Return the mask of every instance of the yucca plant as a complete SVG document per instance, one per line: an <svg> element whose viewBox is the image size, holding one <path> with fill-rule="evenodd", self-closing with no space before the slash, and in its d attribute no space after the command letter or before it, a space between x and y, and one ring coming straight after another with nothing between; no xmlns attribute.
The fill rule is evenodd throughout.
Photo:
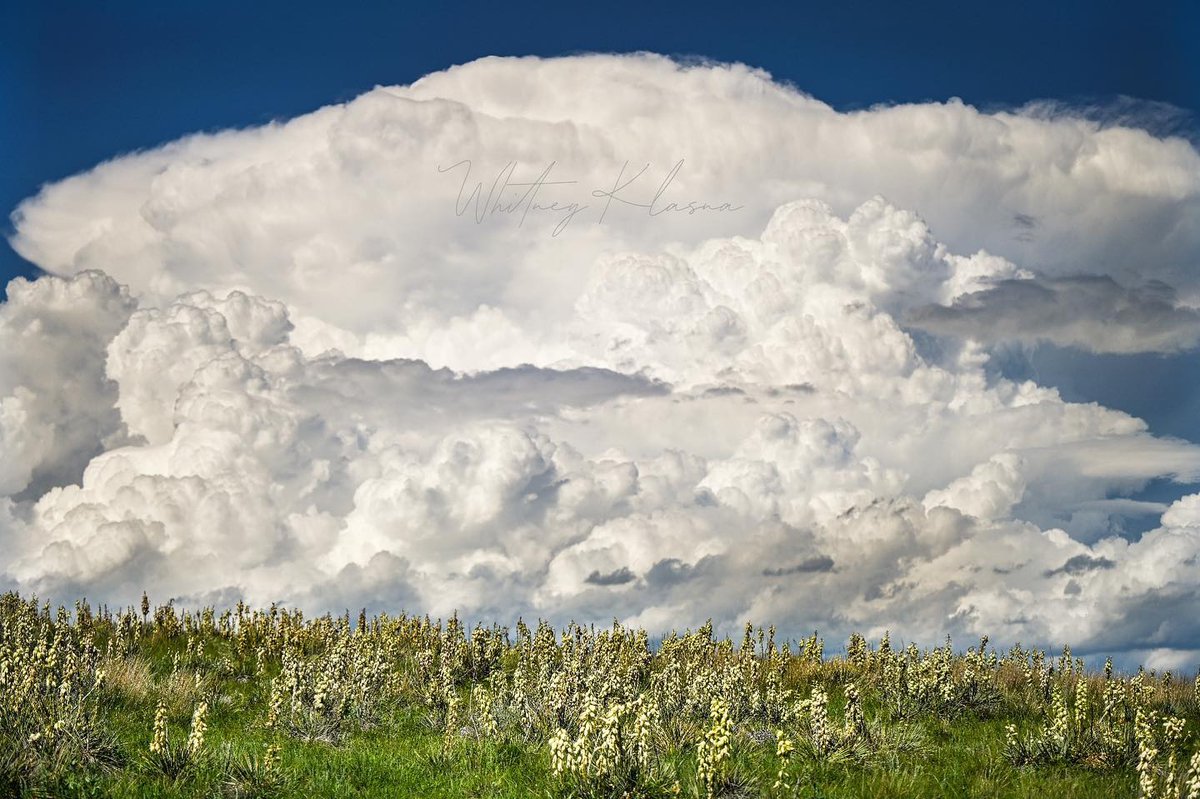
<svg viewBox="0 0 1200 799"><path fill-rule="evenodd" d="M173 782L185 779L192 775L206 759L205 743L208 707L207 702L201 702L194 710L187 739L180 741L173 741L168 728L166 703L162 701L157 705L152 735L145 760L148 770Z"/></svg>
<svg viewBox="0 0 1200 799"><path fill-rule="evenodd" d="M276 743L266 744L265 751L261 754L235 749L232 745L226 744L222 752L222 772L223 776L221 787L222 794L233 799L267 799L278 794L285 785L284 774L280 766L280 748Z"/></svg>

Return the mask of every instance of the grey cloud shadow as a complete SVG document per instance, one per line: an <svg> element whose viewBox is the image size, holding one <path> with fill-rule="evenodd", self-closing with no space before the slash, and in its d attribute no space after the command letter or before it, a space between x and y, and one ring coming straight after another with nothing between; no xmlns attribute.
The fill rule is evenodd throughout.
<svg viewBox="0 0 1200 799"><path fill-rule="evenodd" d="M834 567L834 560L826 555L817 555L801 561L791 566L774 568L766 568L762 570L763 576L772 577L777 577L800 574L825 573L833 571Z"/></svg>
<svg viewBox="0 0 1200 799"><path fill-rule="evenodd" d="M606 573L602 573L598 570L593 570L585 579L585 583L602 587L624 585L636 579L635 575L626 565L610 572Z"/></svg>
<svg viewBox="0 0 1200 799"><path fill-rule="evenodd" d="M1098 570L1108 570L1115 567L1116 563L1110 559L1103 557L1095 557L1085 554L1080 554L1070 558L1061 566L1055 569L1045 571L1043 576L1050 577L1060 574L1076 575Z"/></svg>
<svg viewBox="0 0 1200 799"><path fill-rule="evenodd" d="M1193 349L1200 341L1200 311L1179 304L1175 289L1160 281L1149 281L1138 287L1125 287L1106 275L1080 275L1068 277L999 280L986 289L957 298L951 305L927 305L907 312L904 324L931 333L995 342L1014 341L1032 344L1044 342L1102 353L1177 352Z"/></svg>

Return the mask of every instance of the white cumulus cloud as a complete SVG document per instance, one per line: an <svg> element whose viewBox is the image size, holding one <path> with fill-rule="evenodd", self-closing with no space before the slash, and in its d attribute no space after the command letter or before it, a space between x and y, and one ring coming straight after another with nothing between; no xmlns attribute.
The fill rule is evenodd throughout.
<svg viewBox="0 0 1200 799"><path fill-rule="evenodd" d="M799 631L893 633L932 640L947 632L1177 657L1196 645L1200 542L1196 496L1169 506L1158 528L1133 541L1111 535L1109 516L1149 505L1120 501L1156 478L1200 480L1200 446L1155 436L1140 419L1094 404L1066 403L1053 388L998 378L988 361L992 341L1046 339L1117 352L1190 347L1197 281L1183 265L1200 250L1200 157L1188 143L1057 114L984 113L956 101L841 113L746 66L689 65L645 55L483 60L262 128L196 136L110 162L48 187L17 210L14 246L53 275L12 284L0 312L1 582L51 597L128 601L143 590L188 601L284 601L320 610L368 604L471 615L628 620L664 630L713 618L728 628L749 617ZM474 216L474 202L511 161L525 179L553 165L538 202L578 201L565 225L562 207ZM679 160L684 161L658 202L731 201L739 210L649 213L625 200L648 201ZM618 175L652 166L598 218ZM1028 288L1052 298L1032 308L1016 296ZM1076 286L1103 303L1065 297Z"/></svg>

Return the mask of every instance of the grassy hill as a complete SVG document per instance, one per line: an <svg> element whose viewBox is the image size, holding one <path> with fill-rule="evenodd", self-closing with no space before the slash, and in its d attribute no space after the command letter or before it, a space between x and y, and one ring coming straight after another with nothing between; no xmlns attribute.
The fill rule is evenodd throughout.
<svg viewBox="0 0 1200 799"><path fill-rule="evenodd" d="M828 658L818 637L781 645L772 631L748 627L742 641L716 640L709 626L651 644L645 631L626 628L473 627L408 616L306 618L281 608L180 612L169 606L96 611L79 602L73 612L7 594L0 597L0 796L233 797L710 797L1159 797L1200 799L1200 755L1197 751L1200 683L1174 675L1087 673L1078 659L1016 648L1001 655L982 641L964 652L945 646L925 651L852 637L842 653Z"/></svg>

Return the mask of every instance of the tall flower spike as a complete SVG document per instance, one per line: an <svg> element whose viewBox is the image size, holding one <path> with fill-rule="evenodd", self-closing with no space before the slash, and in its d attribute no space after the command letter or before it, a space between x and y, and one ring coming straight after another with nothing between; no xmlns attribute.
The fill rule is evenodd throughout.
<svg viewBox="0 0 1200 799"><path fill-rule="evenodd" d="M202 700L195 710L192 719L190 732L187 743L188 751L194 754L199 752L203 748L207 725L208 702Z"/></svg>
<svg viewBox="0 0 1200 799"><path fill-rule="evenodd" d="M164 701L160 700L156 708L152 738L149 749L152 754L159 755L163 754L166 750L167 744L167 709Z"/></svg>

